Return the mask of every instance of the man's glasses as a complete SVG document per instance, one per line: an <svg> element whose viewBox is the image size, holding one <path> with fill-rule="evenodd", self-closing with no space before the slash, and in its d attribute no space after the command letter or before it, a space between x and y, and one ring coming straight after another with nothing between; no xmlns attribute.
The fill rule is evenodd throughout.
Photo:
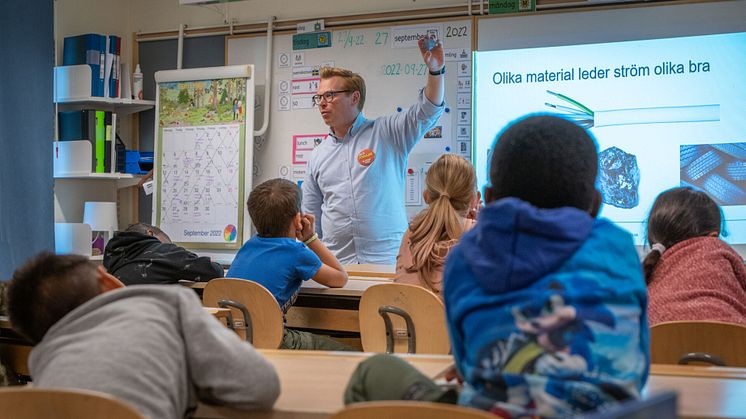
<svg viewBox="0 0 746 419"><path fill-rule="evenodd" d="M318 106L322 103L322 101L328 102L332 102L335 98L337 94L342 93L347 93L352 91L350 90L336 90L338 91L331 90L321 94L317 94L312 96L313 103Z"/></svg>

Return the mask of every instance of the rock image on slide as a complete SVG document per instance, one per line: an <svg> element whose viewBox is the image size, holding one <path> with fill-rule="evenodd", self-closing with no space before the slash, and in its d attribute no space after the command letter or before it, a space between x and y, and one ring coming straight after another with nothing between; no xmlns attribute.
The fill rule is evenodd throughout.
<svg viewBox="0 0 746 419"><path fill-rule="evenodd" d="M639 203L639 191L640 173L636 156L626 152L616 147L611 147L602 151L599 155L599 185L603 199L603 203L611 205L619 208L628 209L636 207Z"/></svg>

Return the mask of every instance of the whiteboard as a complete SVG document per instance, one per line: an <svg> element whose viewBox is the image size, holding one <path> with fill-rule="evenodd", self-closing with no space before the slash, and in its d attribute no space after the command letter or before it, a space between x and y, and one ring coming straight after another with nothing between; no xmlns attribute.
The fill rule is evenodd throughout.
<svg viewBox="0 0 746 419"><path fill-rule="evenodd" d="M677 62L670 57L678 52L686 64L691 58L696 62L707 60L694 58L695 47L672 47L686 41L686 37L746 32L746 1L733 1L686 2L588 8L579 10L542 12L530 15L480 17L477 21L477 63L485 62L482 57L494 56L496 61L495 72L486 72L487 79L496 74L519 74L517 67L521 67L524 75L530 65L529 54L546 68L577 68L590 62L601 63L603 55L612 55L607 61L622 57L616 49L628 45L630 56L644 53L647 48L652 70L657 62ZM478 137L475 163L478 168L487 166L486 152L501 124L516 117L515 112L548 112L544 101L558 103L545 91L551 89L561 93L572 92L579 95L583 83L600 98L613 102L628 102L623 105L606 105L606 109L615 107L636 108L639 100L663 102L678 94L692 95L699 90L710 97L708 103L721 103L714 95L737 90L742 72L730 69L743 66L720 66L712 70L722 72L705 83L704 74L693 74L690 81L668 77L657 83L655 88L643 89L641 81L636 94L631 85L613 87L608 80L557 82L537 90L543 98L535 109L521 108L518 103L505 100L513 109L497 116L495 107L484 106L477 94L475 113L494 124L493 132ZM647 181L653 183L632 216L624 214L625 210L604 205L600 215L621 223L629 222L629 230L641 245L644 231L641 221L647 214L656 195L665 189L679 185L680 143L685 139L670 125L649 125L660 132L655 142L632 130L639 127L626 127L623 134L630 142L639 141L633 154L637 154L642 166L641 189ZM718 128L718 134L707 133L704 127L682 126L678 128L688 136L700 135L700 140L686 140L689 144L744 142L742 135L724 135L728 130ZM732 234L724 239L733 243L744 243L743 206L724 207L727 228ZM730 51L716 48L707 41L699 58L712 56L713 62L736 61L743 56L743 47ZM738 133L743 131L742 105L727 107L724 103L721 127L731 114ZM486 98L499 96L490 85L495 83L478 76L474 86L483 86L478 92ZM592 131L602 149L607 146L610 128ZM533 97L533 91L521 88L516 94L521 100ZM673 161L673 170L665 171L662 162L665 157ZM734 244L741 255L746 255L746 244ZM664 144L663 138L670 143L666 152L657 149ZM505 83L501 87L518 89L521 85ZM728 98L743 103L743 95ZM687 73L692 72L692 63L687 63ZM603 110L605 104L595 104ZM605 44L596 48L591 44Z"/></svg>
<svg viewBox="0 0 746 419"><path fill-rule="evenodd" d="M346 68L358 73L365 79L367 93L363 114L370 119L405 110L416 101L418 91L425 86L427 71L415 42L407 41L406 34L436 30L443 43L446 54L445 96L446 108L434 131L420 142L410 154L405 194L405 205L410 219L425 206L422 200L422 185L426 168L444 152L454 152L470 159L471 147L471 64L472 20L468 19L413 24L409 23L372 27L353 27L330 30L332 37L332 47L300 50L292 50L292 34L274 36L271 95L270 123L266 135L255 140L254 183L278 177L301 182L305 174L305 164L315 142L322 141L330 130L323 122L316 108L311 106L310 96L316 92L313 69L322 66L333 66ZM257 126L261 126L266 60L266 36L261 36L226 37L226 65L253 64L256 71L256 85L255 117Z"/></svg>
<svg viewBox="0 0 746 419"><path fill-rule="evenodd" d="M155 76L157 84L156 123L154 220L156 225L167 233L175 243L190 248L233 250L240 248L249 231L244 222L244 189L251 186L246 167L252 160L251 148L245 145L253 130L253 112L247 112L247 103L253 100L254 91L251 65L156 72Z"/></svg>

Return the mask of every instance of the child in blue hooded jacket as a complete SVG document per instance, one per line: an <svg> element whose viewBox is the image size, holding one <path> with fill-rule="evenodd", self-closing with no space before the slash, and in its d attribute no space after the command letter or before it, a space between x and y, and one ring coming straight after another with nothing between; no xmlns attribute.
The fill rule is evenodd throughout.
<svg viewBox="0 0 746 419"><path fill-rule="evenodd" d="M491 154L490 183L483 192L487 206L480 212L476 226L464 235L448 256L444 272L444 294L447 322L457 369L465 382L457 403L493 412L499 417L570 417L639 396L648 374L649 361L646 290L639 260L630 234L606 220L596 218L602 200L595 186L598 168L596 145L587 132L574 123L554 116L529 116L508 127L498 138ZM442 392L414 380L402 393L434 401L448 401ZM347 402L360 400L360 385L350 385ZM365 377L364 370L355 374Z"/></svg>
<svg viewBox="0 0 746 419"><path fill-rule="evenodd" d="M533 415L544 417L567 417L639 395L647 377L649 361L646 289L638 257L630 234L605 219L597 219L601 198L595 186L598 168L596 144L586 131L569 121L553 116L532 116L515 123L500 135L493 149L490 170L491 185L485 187L484 200L489 203L480 215L476 227L465 235L449 256L444 274L444 291L448 326L457 367L465 381L459 403L491 411L502 417Z"/></svg>

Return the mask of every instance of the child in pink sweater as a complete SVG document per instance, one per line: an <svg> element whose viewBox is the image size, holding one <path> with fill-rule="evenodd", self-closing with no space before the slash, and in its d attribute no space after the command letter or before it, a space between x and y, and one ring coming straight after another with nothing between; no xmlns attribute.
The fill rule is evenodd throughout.
<svg viewBox="0 0 746 419"><path fill-rule="evenodd" d="M656 199L648 219L647 239L652 249L643 262L649 297L649 321L651 326L661 322L688 320L712 320L746 325L746 266L738 253L719 238L722 220L720 207L705 193L688 187L678 187L661 193Z"/></svg>

